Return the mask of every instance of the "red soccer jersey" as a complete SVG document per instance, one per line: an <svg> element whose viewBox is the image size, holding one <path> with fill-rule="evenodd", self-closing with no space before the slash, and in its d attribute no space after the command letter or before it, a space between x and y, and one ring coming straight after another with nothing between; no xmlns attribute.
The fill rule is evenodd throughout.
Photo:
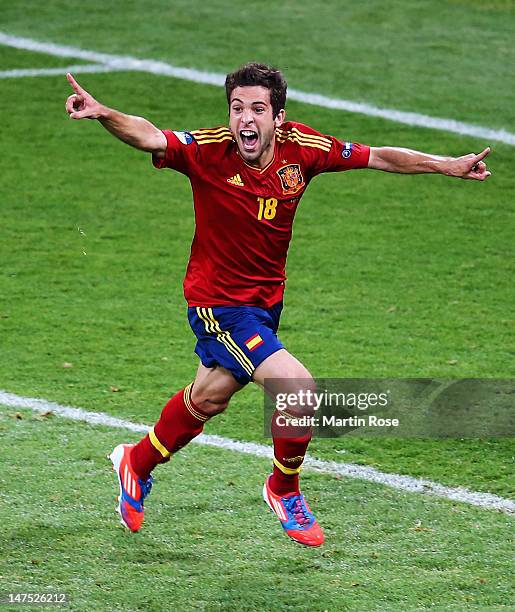
<svg viewBox="0 0 515 612"><path fill-rule="evenodd" d="M261 171L247 164L240 156L230 130L226 127L183 132L164 131L168 144L164 159L152 159L157 168L172 168L188 176L192 186L196 227L184 284L184 294L189 306L247 305L268 308L283 299L286 257L292 233L292 226L297 205L311 179L319 173L368 167L369 147L358 143L342 142L331 136L324 136L306 125L287 121L277 130L273 161Z"/></svg>

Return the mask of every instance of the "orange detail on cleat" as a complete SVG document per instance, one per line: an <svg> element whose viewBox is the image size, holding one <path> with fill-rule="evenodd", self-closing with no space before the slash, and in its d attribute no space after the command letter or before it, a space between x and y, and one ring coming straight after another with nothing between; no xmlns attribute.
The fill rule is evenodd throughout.
<svg viewBox="0 0 515 612"><path fill-rule="evenodd" d="M120 520L123 525L134 532L138 531L141 527L144 517L144 510L143 501L150 491L152 484L152 478L149 478L146 482L141 480L137 474L133 470L130 460L130 452L133 446L129 444L119 444L113 451L109 457L113 465L113 470L117 473L120 489L120 493L117 499L119 504L116 509L120 516Z"/></svg>
<svg viewBox="0 0 515 612"><path fill-rule="evenodd" d="M324 533L310 509L302 494L293 493L282 496L274 494L269 485L270 476L266 481L263 488L263 497L268 506L276 515L279 519L283 528L288 536L295 541L307 546L321 546L324 542Z"/></svg>

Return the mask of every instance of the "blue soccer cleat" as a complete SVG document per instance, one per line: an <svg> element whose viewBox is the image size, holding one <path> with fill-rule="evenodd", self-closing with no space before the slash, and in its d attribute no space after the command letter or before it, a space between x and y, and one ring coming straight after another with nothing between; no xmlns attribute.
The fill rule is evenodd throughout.
<svg viewBox="0 0 515 612"><path fill-rule="evenodd" d="M277 495L271 491L269 484L270 476L266 481L263 488L263 496L264 500L279 519L283 528L288 536L295 541L308 546L321 546L324 542L324 535L322 530L306 502L303 495L294 493L283 496Z"/></svg>
<svg viewBox="0 0 515 612"><path fill-rule="evenodd" d="M134 532L138 531L141 527L144 517L144 500L151 491L153 480L150 476L145 482L136 474L131 465L130 458L130 451L133 445L129 444L119 444L112 452L109 457L113 465L113 470L117 473L120 490L117 509L121 520L122 525Z"/></svg>

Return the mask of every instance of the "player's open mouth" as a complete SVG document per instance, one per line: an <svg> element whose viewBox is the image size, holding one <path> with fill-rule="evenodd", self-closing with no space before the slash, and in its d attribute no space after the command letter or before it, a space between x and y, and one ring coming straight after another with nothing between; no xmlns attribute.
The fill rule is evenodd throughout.
<svg viewBox="0 0 515 612"><path fill-rule="evenodd" d="M242 142L244 150L249 151L254 150L257 144L258 140L258 135L255 131L249 130L240 130L240 135Z"/></svg>

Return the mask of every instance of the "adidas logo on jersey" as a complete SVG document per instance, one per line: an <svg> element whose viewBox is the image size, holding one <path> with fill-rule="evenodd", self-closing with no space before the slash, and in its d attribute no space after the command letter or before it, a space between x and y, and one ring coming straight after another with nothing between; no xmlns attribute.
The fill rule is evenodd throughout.
<svg viewBox="0 0 515 612"><path fill-rule="evenodd" d="M227 182L233 185L244 187L244 184L239 174L236 174L236 175L232 177L227 179Z"/></svg>

